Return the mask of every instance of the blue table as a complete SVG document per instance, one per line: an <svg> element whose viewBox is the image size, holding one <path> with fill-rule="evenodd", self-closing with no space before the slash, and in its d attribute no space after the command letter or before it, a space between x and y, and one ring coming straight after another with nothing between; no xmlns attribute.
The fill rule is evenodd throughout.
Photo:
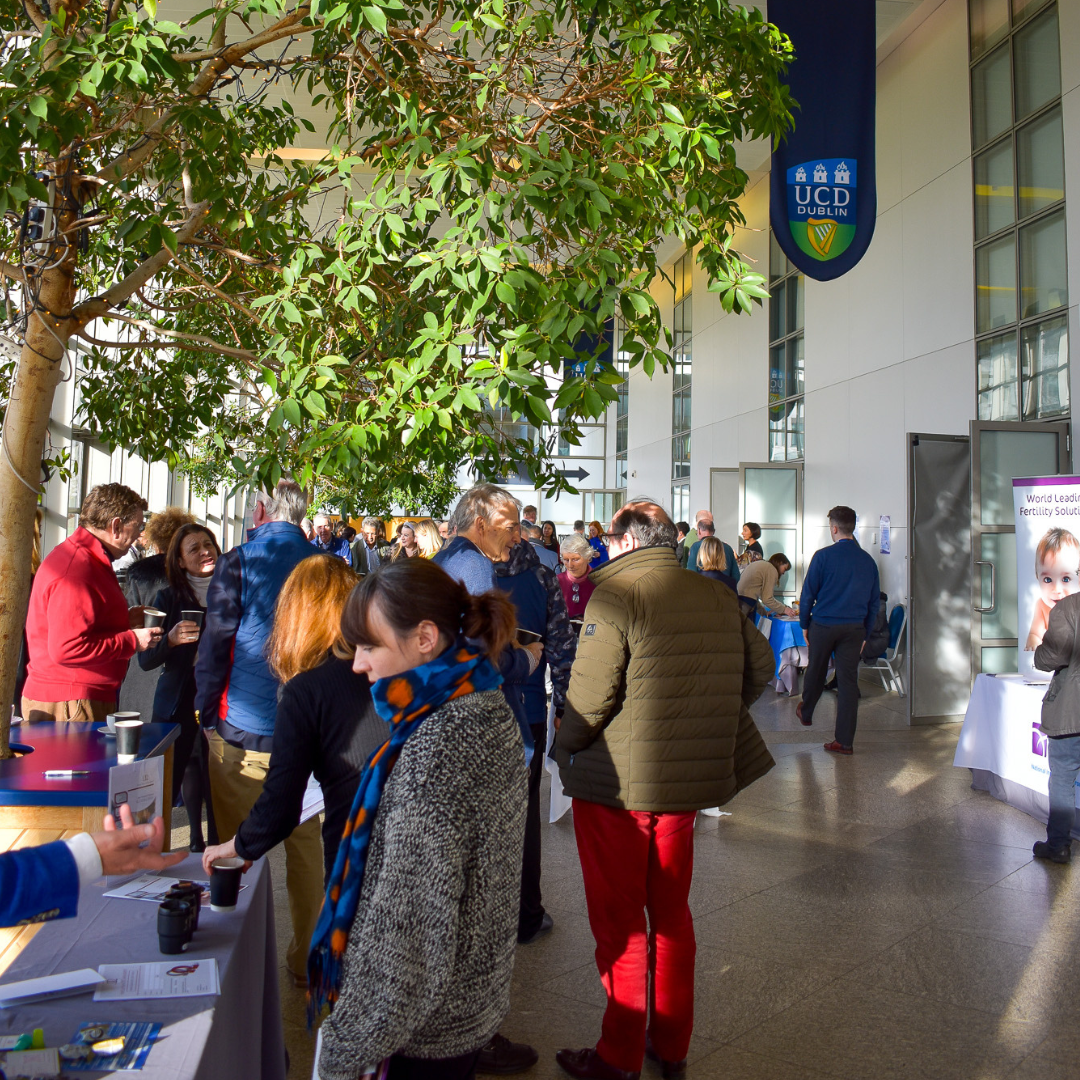
<svg viewBox="0 0 1080 1080"><path fill-rule="evenodd" d="M108 801L109 768L117 764L116 740L101 734L105 724L49 721L11 725L11 747L23 756L0 761L0 829L50 829L100 831ZM164 791L171 792L173 745L180 731L177 724L144 724L137 759L164 755ZM89 776L57 781L44 779L45 770L88 770ZM164 798L166 837L171 826L171 800Z"/></svg>
<svg viewBox="0 0 1080 1080"><path fill-rule="evenodd" d="M776 676L780 673L782 655L785 650L794 647L807 647L807 640L797 619L780 618L773 616L769 639L776 661Z"/></svg>

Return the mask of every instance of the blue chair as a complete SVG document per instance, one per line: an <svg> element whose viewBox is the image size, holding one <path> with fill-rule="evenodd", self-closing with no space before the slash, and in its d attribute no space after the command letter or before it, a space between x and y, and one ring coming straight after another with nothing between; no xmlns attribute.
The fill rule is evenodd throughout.
<svg viewBox="0 0 1080 1080"><path fill-rule="evenodd" d="M905 696L900 668L902 651L901 642L906 629L907 613L904 605L896 604L889 615L889 625L890 631L889 646L884 656L873 660L865 661L860 670L874 671L878 673L886 690L895 689L900 697Z"/></svg>

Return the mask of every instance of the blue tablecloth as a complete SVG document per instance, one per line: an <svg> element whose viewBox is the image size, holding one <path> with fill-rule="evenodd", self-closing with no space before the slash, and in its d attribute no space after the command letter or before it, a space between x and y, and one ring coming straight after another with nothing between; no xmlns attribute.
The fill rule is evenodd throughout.
<svg viewBox="0 0 1080 1080"><path fill-rule="evenodd" d="M801 627L797 619L786 619L773 617L769 638L776 661L775 671L778 677L780 671L782 654L785 650L794 647L807 647L807 642Z"/></svg>

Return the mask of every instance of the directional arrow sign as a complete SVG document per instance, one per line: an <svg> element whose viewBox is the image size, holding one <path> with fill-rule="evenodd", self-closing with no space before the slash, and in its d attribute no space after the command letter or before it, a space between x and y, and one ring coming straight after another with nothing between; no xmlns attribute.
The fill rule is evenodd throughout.
<svg viewBox="0 0 1080 1080"><path fill-rule="evenodd" d="M580 467L574 470L560 470L565 477L569 479L575 479L579 481L583 480L591 474Z"/></svg>

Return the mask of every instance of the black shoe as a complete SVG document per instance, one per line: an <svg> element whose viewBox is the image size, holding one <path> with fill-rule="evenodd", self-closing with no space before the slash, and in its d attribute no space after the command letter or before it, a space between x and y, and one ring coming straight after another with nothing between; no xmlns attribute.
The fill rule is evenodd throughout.
<svg viewBox="0 0 1080 1080"><path fill-rule="evenodd" d="M835 677L825 683L823 689L830 692L838 692L838 685Z"/></svg>
<svg viewBox="0 0 1080 1080"><path fill-rule="evenodd" d="M551 915L545 912L537 929L530 934L523 936L519 933L518 940L518 944L525 945L529 945L534 943L552 931L553 927L553 919Z"/></svg>
<svg viewBox="0 0 1080 1080"><path fill-rule="evenodd" d="M476 1072L491 1075L508 1075L526 1071L538 1062L538 1053L530 1045L514 1043L497 1032L481 1051L476 1066Z"/></svg>
<svg viewBox="0 0 1080 1080"><path fill-rule="evenodd" d="M639 1080L640 1072L619 1069L609 1064L599 1056L593 1047L580 1050L563 1049L556 1053L556 1061L566 1072L580 1080Z"/></svg>
<svg viewBox="0 0 1080 1080"><path fill-rule="evenodd" d="M202 853L205 851L206 845L204 841L200 838L192 842L189 847L190 852L195 853Z"/></svg>
<svg viewBox="0 0 1080 1080"><path fill-rule="evenodd" d="M1038 841L1033 846L1033 853L1036 858L1045 859L1060 864L1066 864L1070 862L1071 856L1071 841L1060 847L1054 847L1045 841Z"/></svg>
<svg viewBox="0 0 1080 1080"><path fill-rule="evenodd" d="M685 1058L679 1061L669 1061L662 1058L657 1054L651 1042L651 1038L647 1034L645 1053L646 1057L660 1063L662 1075L666 1080L679 1080L686 1075L687 1062Z"/></svg>

